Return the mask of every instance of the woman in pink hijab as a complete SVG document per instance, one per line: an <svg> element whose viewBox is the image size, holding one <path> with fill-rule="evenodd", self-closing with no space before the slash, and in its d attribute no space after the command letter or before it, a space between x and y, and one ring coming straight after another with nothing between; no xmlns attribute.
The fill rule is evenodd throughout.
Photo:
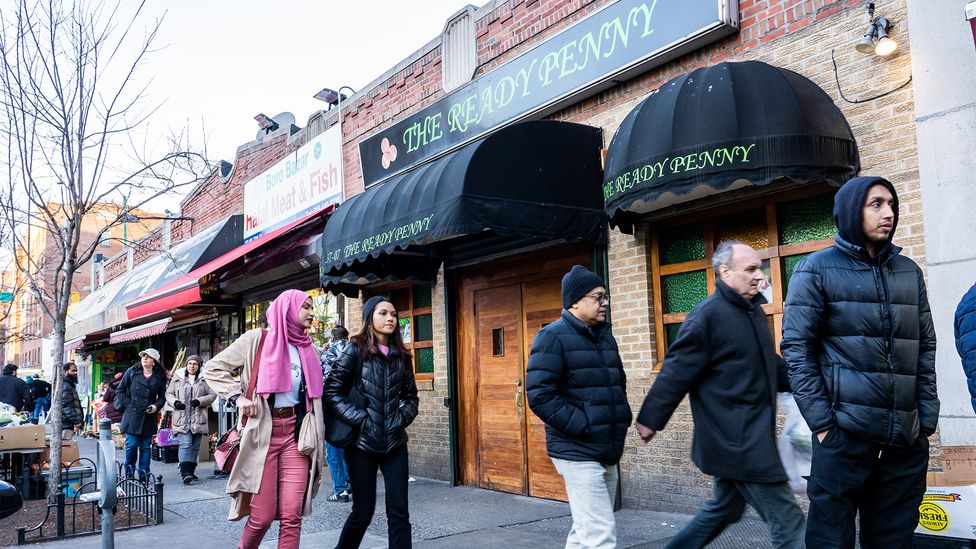
<svg viewBox="0 0 976 549"><path fill-rule="evenodd" d="M239 412L240 452L228 479L227 491L232 500L229 521L249 516L239 543L239 549L257 548L274 519L280 519L278 549L299 549L302 516L310 514L312 497L316 496L323 470L323 415L321 402L323 377L318 351L305 331L312 325L312 299L307 293L296 290L286 290L276 298L267 311L268 330L254 329L245 333L226 349L205 364L202 376L218 395L235 404Z"/></svg>

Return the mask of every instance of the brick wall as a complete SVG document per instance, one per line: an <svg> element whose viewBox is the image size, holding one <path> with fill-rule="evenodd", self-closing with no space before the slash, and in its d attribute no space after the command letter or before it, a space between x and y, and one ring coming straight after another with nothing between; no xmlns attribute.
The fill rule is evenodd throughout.
<svg viewBox="0 0 976 549"><path fill-rule="evenodd" d="M603 128L607 145L626 114L652 91L671 78L719 62L755 59L798 72L814 81L830 95L848 119L860 147L862 173L883 175L893 180L902 202L901 221L895 242L924 267L925 261L919 176L915 144L913 87L909 84L882 98L854 105L841 99L835 82L830 50L835 49L841 87L848 98L861 99L894 89L908 79L910 72L910 45L905 0L882 3L879 13L897 23L891 36L900 42L899 53L888 59L856 53L852 47L867 26L864 1L782 0L740 0L741 32L664 65L552 115L553 119L577 122ZM710 483L692 464L689 457L692 422L686 402L678 410L667 429L646 446L631 431L622 462L624 505L682 512L693 512L710 493ZM608 254L612 292L614 327L628 375L631 406L636 410L654 379L651 368L658 359L654 345L653 307L646 227L638 227L633 236L611 231ZM364 138L441 98L439 45L397 70L388 81L362 94L343 122L344 158L347 197L363 190L357 144ZM505 2L479 11L476 23L478 74L483 74L607 4L604 0L538 0ZM422 394L422 417L412 429L414 461L422 461L424 469L447 470L447 416L439 402L446 393L447 371L446 342L447 335L441 275L435 288L435 379L432 391ZM359 314L355 300L350 300L350 324L358 322Z"/></svg>
<svg viewBox="0 0 976 549"><path fill-rule="evenodd" d="M187 239L229 216L243 213L243 195L245 185L302 145L307 141L307 133L303 131L290 136L287 129L282 129L259 141L253 141L239 148L236 155L233 171L226 181L216 171L199 183L181 202L180 216L193 219L170 222L170 246ZM163 234L166 229L166 225L159 225L156 229L132 244L134 257L133 267L165 251ZM126 272L127 258L125 253L120 253L111 258L105 265L106 281L120 276Z"/></svg>

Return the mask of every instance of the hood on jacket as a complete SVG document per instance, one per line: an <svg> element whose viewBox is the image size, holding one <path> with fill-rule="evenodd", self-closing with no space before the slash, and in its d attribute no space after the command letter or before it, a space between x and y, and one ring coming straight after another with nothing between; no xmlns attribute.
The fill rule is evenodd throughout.
<svg viewBox="0 0 976 549"><path fill-rule="evenodd" d="M893 208L894 218L888 241L890 243L897 229L899 214L899 203L897 194L892 184L884 178L875 176L854 177L843 185L834 197L833 217L840 236L849 243L864 248L865 242L863 223L863 212L864 202L870 188L877 184L885 185L892 194L895 200Z"/></svg>

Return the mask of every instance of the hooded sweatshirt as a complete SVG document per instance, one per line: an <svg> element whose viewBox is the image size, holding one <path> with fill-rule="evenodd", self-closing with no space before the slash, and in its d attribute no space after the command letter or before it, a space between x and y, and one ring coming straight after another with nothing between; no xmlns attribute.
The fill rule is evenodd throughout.
<svg viewBox="0 0 976 549"><path fill-rule="evenodd" d="M899 254L901 249L890 242L898 221L897 196L891 183L880 177L857 177L846 183L835 196L834 217L838 230L834 246L812 254L799 264L791 279L785 305L781 349L788 366L791 385L799 408L812 431L816 433L838 427L850 434L881 444L905 447L913 444L919 436L928 436L936 430L939 407L935 379L935 335L922 270L910 259ZM886 186L895 198L893 228L888 241L873 258L866 252L862 211L869 189L878 183Z"/></svg>
<svg viewBox="0 0 976 549"><path fill-rule="evenodd" d="M836 195L834 201L833 216L840 237L849 244L863 249L865 245L865 237L863 227L863 208L869 190L875 185L880 184L885 186L891 193L895 200L893 207L894 216L892 229L889 235L888 243L890 244L897 228L899 217L899 204L896 190L892 184L884 178L873 176L866 176L853 178L843 185ZM879 257L888 252L888 247L885 247Z"/></svg>

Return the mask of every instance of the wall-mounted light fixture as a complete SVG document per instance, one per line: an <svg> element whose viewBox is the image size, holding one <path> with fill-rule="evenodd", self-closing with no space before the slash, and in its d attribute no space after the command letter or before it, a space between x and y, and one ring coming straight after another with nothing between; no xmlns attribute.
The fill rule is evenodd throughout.
<svg viewBox="0 0 976 549"><path fill-rule="evenodd" d="M260 113L253 118L258 122L261 129L267 134L277 130L279 128L279 124L274 120L267 116L262 113Z"/></svg>
<svg viewBox="0 0 976 549"><path fill-rule="evenodd" d="M870 22L868 27L863 36L855 45L857 51L864 54L876 54L880 56L888 56L895 52L898 45L896 41L888 36L889 30L894 26L887 18L874 16L875 10L875 4L872 2L867 5L867 11Z"/></svg>

